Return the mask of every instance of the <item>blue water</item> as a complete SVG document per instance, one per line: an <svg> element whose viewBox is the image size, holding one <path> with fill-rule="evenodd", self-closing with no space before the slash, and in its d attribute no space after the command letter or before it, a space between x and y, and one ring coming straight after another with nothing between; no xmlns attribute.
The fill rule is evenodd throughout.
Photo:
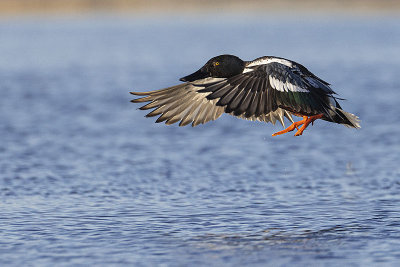
<svg viewBox="0 0 400 267"><path fill-rule="evenodd" d="M1 18L0 26L0 266L91 266L95 265L182 266L266 266L395 266L400 260L400 49L400 19L395 16L293 16L282 20L283 16L214 16L174 16L158 18L127 16ZM356 130L319 120L300 137L289 134L271 138L282 126L248 121L224 115L217 121L193 128L156 124L131 102L128 92L158 89L178 83L178 79L196 70L210 58L221 53L233 53L246 60L265 55L286 57L302 63L319 76L331 83L334 90L347 101L342 101L343 109L361 116L363 129Z"/></svg>

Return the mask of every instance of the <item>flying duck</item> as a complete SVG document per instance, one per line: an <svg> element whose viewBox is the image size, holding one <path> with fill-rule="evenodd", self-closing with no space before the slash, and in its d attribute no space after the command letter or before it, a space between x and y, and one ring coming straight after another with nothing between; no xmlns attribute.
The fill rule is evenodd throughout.
<svg viewBox="0 0 400 267"><path fill-rule="evenodd" d="M224 112L240 118L274 123L278 120L284 128L284 116L293 123L287 128L272 135L274 136L286 133L297 129L295 136L300 136L310 123L320 119L345 125L354 128L360 128L359 118L353 114L344 111L340 106L335 92L330 88L330 84L319 78L302 65L287 59L271 56L264 56L251 61L244 61L233 55L221 55L212 58L202 67L197 71L180 79L184 83L163 89L145 92L131 92L131 94L142 97L130 101L134 103L151 102L139 108L143 110L153 109L146 117L159 116L156 123L165 121L167 125L180 121L179 126L184 126L191 123L193 127L219 118ZM291 115L302 117L302 120L295 122Z"/></svg>

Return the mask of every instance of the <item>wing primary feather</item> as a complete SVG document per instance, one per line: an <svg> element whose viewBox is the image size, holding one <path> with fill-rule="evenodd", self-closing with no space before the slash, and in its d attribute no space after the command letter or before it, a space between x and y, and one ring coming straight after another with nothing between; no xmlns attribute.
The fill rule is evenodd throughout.
<svg viewBox="0 0 400 267"><path fill-rule="evenodd" d="M176 107L170 115L172 118L176 116L180 117L180 118L184 116L187 112L188 107L192 105L193 103L193 98L192 100L189 96L181 101L182 103L181 105Z"/></svg>
<svg viewBox="0 0 400 267"><path fill-rule="evenodd" d="M147 96L145 97L139 98L131 100L132 103L137 103L148 102L153 100L153 97L151 96Z"/></svg>
<svg viewBox="0 0 400 267"><path fill-rule="evenodd" d="M223 82L219 82L211 85L205 86L206 87L197 91L200 93L202 93L215 92L219 90L223 87L227 85L226 84L225 81L221 81Z"/></svg>
<svg viewBox="0 0 400 267"><path fill-rule="evenodd" d="M245 116L246 117L248 118L252 116L256 113L256 110L258 105L258 101L260 94L259 88L262 81L260 81L260 78L254 78L256 79L254 84L253 85L254 90L246 111Z"/></svg>
<svg viewBox="0 0 400 267"><path fill-rule="evenodd" d="M209 117L210 111L215 107L213 106L206 106L206 107L203 112L201 117L199 119L199 124L203 124L207 122L207 120Z"/></svg>
<svg viewBox="0 0 400 267"><path fill-rule="evenodd" d="M242 101L248 94L249 89L247 87L248 84L251 83L251 79L246 79L248 80L244 80L240 85L238 94L232 99L228 106L229 110L232 111L233 111L239 107L239 105Z"/></svg>
<svg viewBox="0 0 400 267"><path fill-rule="evenodd" d="M277 96L277 91L274 89L273 89L269 79L265 79L265 101L264 106L265 104L264 111L266 113L268 113L274 111L276 108L274 104L274 102L275 104L277 99L274 97Z"/></svg>
<svg viewBox="0 0 400 267"><path fill-rule="evenodd" d="M152 117L162 114L163 111L162 110L161 111L162 107L158 107L158 108L152 111L146 115L144 116L147 117Z"/></svg>
<svg viewBox="0 0 400 267"><path fill-rule="evenodd" d="M168 111L164 113L159 117L157 119L155 122L158 123L162 122L168 119L169 117L169 111Z"/></svg>
<svg viewBox="0 0 400 267"><path fill-rule="evenodd" d="M156 121L156 123L162 122L168 118L165 117L169 115L167 114L164 116L163 116L164 114L169 112L170 108L174 103L169 103L165 105L163 105L153 111L153 112L156 111L158 112L153 113L152 117L153 116L157 115L162 114ZM150 113L149 114L145 116L147 117Z"/></svg>
<svg viewBox="0 0 400 267"><path fill-rule="evenodd" d="M255 115L257 117L261 116L264 112L265 102L265 92L266 91L262 90L257 94L259 94L257 107Z"/></svg>
<svg viewBox="0 0 400 267"><path fill-rule="evenodd" d="M258 107L259 101L259 99L263 90L264 81L262 77L257 77L254 86L255 86L254 90L253 97L250 102L248 110L246 112L246 116L250 117L251 116L255 115Z"/></svg>
<svg viewBox="0 0 400 267"><path fill-rule="evenodd" d="M218 107L214 105L213 105L211 106L210 107L206 114L205 113L204 121L202 121L203 124L208 121L213 120L213 116L214 110Z"/></svg>
<svg viewBox="0 0 400 267"><path fill-rule="evenodd" d="M177 85L162 89L150 91L144 92L130 92L130 94L139 96L150 95L157 95L164 94L168 92L176 90L181 89L191 84L187 83L183 83L185 84L181 84Z"/></svg>
<svg viewBox="0 0 400 267"><path fill-rule="evenodd" d="M253 98L256 93L256 88L258 85L258 78L255 77L250 80L250 81L247 85L247 89L248 93L243 97L240 104L237 109L236 113L239 115L245 112L249 107Z"/></svg>
<svg viewBox="0 0 400 267"><path fill-rule="evenodd" d="M245 113L248 108L250 103L253 98L255 93L253 93L250 89L245 96L243 98L238 108L236 109L235 114L237 116L241 114Z"/></svg>
<svg viewBox="0 0 400 267"><path fill-rule="evenodd" d="M158 106L157 101L153 101L139 108L141 110L146 110L158 107L159 105Z"/></svg>
<svg viewBox="0 0 400 267"><path fill-rule="evenodd" d="M254 93L253 92L253 97L245 114L245 117L250 117L254 115L255 115L258 106L259 96L260 98L260 93L258 92Z"/></svg>
<svg viewBox="0 0 400 267"><path fill-rule="evenodd" d="M180 119L181 118L174 116L176 117L171 117L167 120L166 120L165 124L168 125L174 124L175 123L179 121Z"/></svg>
<svg viewBox="0 0 400 267"><path fill-rule="evenodd" d="M247 93L244 89L240 90L239 91L236 95L227 106L227 111L228 109L230 113L231 112L235 110L239 104L241 100L246 94Z"/></svg>
<svg viewBox="0 0 400 267"><path fill-rule="evenodd" d="M167 110L156 120L156 123L162 122L163 121L168 120L172 118L179 113L180 109L181 106L182 108L182 102L183 104L183 108L185 108L185 102L178 100L178 101L170 103L169 107L165 109ZM187 104L190 105L190 102ZM185 109L181 110L184 111L184 110Z"/></svg>
<svg viewBox="0 0 400 267"><path fill-rule="evenodd" d="M184 126L190 124L192 121L193 123L194 116L195 116L199 106L200 106L201 102L202 101L196 100L187 112L186 114L183 118L179 126Z"/></svg>
<svg viewBox="0 0 400 267"><path fill-rule="evenodd" d="M228 91L232 89L232 86L229 84L227 84L217 90L213 92L209 95L208 94L207 99L211 100L214 99L219 98L225 95Z"/></svg>
<svg viewBox="0 0 400 267"><path fill-rule="evenodd" d="M192 127L194 127L200 124L203 119L204 119L203 114L207 111L208 107L207 105L201 105L200 104L199 109L196 115L193 120Z"/></svg>
<svg viewBox="0 0 400 267"><path fill-rule="evenodd" d="M225 106L229 103L230 103L232 99L238 92L239 91L237 87L234 87L225 94L225 95L221 97L217 103L217 105L224 106Z"/></svg>

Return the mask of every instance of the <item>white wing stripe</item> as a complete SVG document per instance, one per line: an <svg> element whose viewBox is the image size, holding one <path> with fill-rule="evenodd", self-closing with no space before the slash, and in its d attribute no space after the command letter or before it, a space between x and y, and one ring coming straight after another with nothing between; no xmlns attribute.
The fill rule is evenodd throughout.
<svg viewBox="0 0 400 267"><path fill-rule="evenodd" d="M274 76L269 76L269 80L272 87L273 88L279 91L284 92L290 92L288 91L295 92L302 92L309 93L309 90L302 88L291 83L287 81L284 83L280 80L273 77Z"/></svg>
<svg viewBox="0 0 400 267"><path fill-rule="evenodd" d="M291 67L294 65L289 61L284 59L271 57L269 58L263 58L253 61L252 61L245 67L252 67L260 65L268 64L274 62L276 62L285 65L289 67Z"/></svg>
<svg viewBox="0 0 400 267"><path fill-rule="evenodd" d="M251 68L245 68L242 73L245 73L253 71L253 69Z"/></svg>

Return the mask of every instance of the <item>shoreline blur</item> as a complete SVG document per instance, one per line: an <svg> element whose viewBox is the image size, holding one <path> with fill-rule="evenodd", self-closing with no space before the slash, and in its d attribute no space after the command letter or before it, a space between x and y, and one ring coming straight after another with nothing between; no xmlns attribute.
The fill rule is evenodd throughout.
<svg viewBox="0 0 400 267"><path fill-rule="evenodd" d="M229 1L225 0L216 1L208 0L203 0L199 1L193 0L137 0L133 1L127 0L2 0L0 3L0 15L49 14L79 14L103 12L114 13L151 13L206 12L219 12L224 13L247 12L265 12L288 11L323 12L356 13L399 13L400 9L400 1L392 0L354 0L342 1L338 0L324 1L311 0L299 1L284 0L279 2L270 0L263 1L259 0L240 1L236 0Z"/></svg>

